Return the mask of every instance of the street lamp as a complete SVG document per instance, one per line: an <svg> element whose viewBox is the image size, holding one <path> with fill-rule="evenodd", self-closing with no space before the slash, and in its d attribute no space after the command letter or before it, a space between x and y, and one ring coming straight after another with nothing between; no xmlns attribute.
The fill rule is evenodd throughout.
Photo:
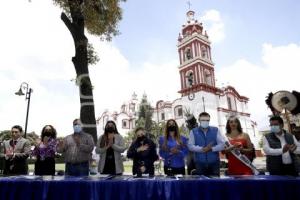
<svg viewBox="0 0 300 200"><path fill-rule="evenodd" d="M28 119L29 112L30 102L31 93L34 91L30 88L29 87L28 83L24 82L22 83L21 84L19 89L16 93L15 91L15 95L21 96L25 95L25 100L28 100L27 107L26 119L25 124L25 128L24 137L26 138L27 131ZM25 90L26 90L26 93L22 92Z"/></svg>

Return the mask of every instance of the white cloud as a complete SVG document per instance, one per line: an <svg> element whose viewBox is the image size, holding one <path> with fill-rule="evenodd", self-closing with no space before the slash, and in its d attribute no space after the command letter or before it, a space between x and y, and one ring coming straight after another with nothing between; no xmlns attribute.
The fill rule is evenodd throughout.
<svg viewBox="0 0 300 200"><path fill-rule="evenodd" d="M0 52L2 56L0 62L0 114L0 130L8 129L15 124L25 124L26 103L23 97L16 97L14 93L22 81L27 81L34 90L32 97L29 122L29 130L39 132L44 124L52 124L57 128L60 135L65 135L71 132L71 121L79 115L79 105L78 88L69 80L75 77L74 68L70 58L74 55L73 42L69 33L60 18L60 9L53 6L51 1L34 1L30 4L26 1L10 0L0 7L0 18L5 19L11 15L11 10L18 13L18 17L12 17L8 20L3 20L3 27L7 28L2 30L0 40L1 47ZM96 117L105 109L118 110L122 103L130 98L132 93L136 92L139 96L146 92L153 105L158 99L173 100L179 96L177 92L180 88L177 58L164 63L160 62L155 63L146 61L138 68L132 66L113 43L100 42L96 37L89 37L100 57L100 62L95 66L90 67L91 76L94 87L94 92L96 111ZM294 89L299 90L299 86L295 85L295 80L298 80L299 69L300 45L292 44L285 46L274 47L269 44L264 44L262 54L262 65L257 65L245 59L240 59L230 66L222 68L217 72L217 79L221 82L230 82L242 94L250 97L250 107L253 119L264 124L268 111L264 102L265 97L268 92L283 89L290 90ZM211 23L208 29L211 40L215 42L223 40L225 36L223 23L219 12L215 10L206 11L202 19L206 23Z"/></svg>
<svg viewBox="0 0 300 200"><path fill-rule="evenodd" d="M249 106L253 119L259 123L258 125L260 129L266 129L268 124L268 115L271 114L265 103L265 98L269 92L275 92L281 90L286 90L290 91L295 90L299 91L300 87L297 83L300 72L299 65L300 67L300 44L291 44L284 46L274 46L270 44L262 44L262 63L258 65L251 62L246 59L240 59L238 60L230 66L224 67L217 71L218 83L226 83L229 81L230 84L237 88L240 93L249 97L250 98L250 102Z"/></svg>
<svg viewBox="0 0 300 200"><path fill-rule="evenodd" d="M119 111L121 104L125 101L129 100L134 91L141 97L145 91L150 99L153 103L162 98L167 99L165 98L173 99L178 97L177 91L179 90L179 76L177 68L178 64L178 60L174 60L167 63L160 63L156 64L147 62L143 63L138 69L133 69L130 64L117 48L112 43L100 42L96 39L93 39L93 43L100 57L100 62L95 66L90 67L91 76L95 88L94 90L97 114L100 115L100 112L107 108L111 110L115 110Z"/></svg>
<svg viewBox="0 0 300 200"><path fill-rule="evenodd" d="M213 9L205 11L204 15L200 17L200 19L204 24L204 25L206 28L210 39L214 44L220 42L224 40L225 36L225 32L224 23L221 17L221 15L219 11Z"/></svg>
<svg viewBox="0 0 300 200"><path fill-rule="evenodd" d="M73 52L72 41L71 37L66 28L60 19L60 10L52 5L52 1L35 1L31 3L24 1L11 0L4 3L0 9L0 17L4 19L2 25L6 28L2 30L0 40L1 47L0 50L1 57L0 66L0 82L1 86L0 93L1 97L0 104L1 119L0 130L9 129L12 125L19 124L24 126L27 103L24 97L19 97L14 95L23 81L28 82L33 89L30 107L28 130L39 133L45 124L53 124L58 130L59 134L65 135L71 132L72 128L71 124L73 118L77 117L79 112L78 107L79 107L78 90L70 80L75 76L71 58Z"/></svg>
<svg viewBox="0 0 300 200"><path fill-rule="evenodd" d="M3 27L8 27L1 32L0 43L1 43L0 54L4 55L0 61L0 113L0 130L8 129L15 124L24 125L27 105L24 97L13 95L23 81L28 82L33 89L30 108L28 130L39 133L45 124L52 124L57 128L59 135L66 135L72 131L71 123L74 118L79 116L79 103L78 88L70 80L76 76L71 59L74 53L73 42L70 34L60 19L60 9L52 5L51 1L35 1L31 3L13 0L0 7L0 17L4 19L8 16L11 10L17 11L19 17L12 17L8 20L4 20ZM95 66L90 66L91 79L94 86L94 97L97 117L106 108L118 110L122 103L130 98L132 93L136 92L140 97L145 91L153 102L167 96L171 99L175 98L179 89L179 76L177 72L178 60L156 64L146 62L141 65L138 70L132 70L130 64L118 49L111 43L102 42L97 38L89 36L100 58L100 62Z"/></svg>

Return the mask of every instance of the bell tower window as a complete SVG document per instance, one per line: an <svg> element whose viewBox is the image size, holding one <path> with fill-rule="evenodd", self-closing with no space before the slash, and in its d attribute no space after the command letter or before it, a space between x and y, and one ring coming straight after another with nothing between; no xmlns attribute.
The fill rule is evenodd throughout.
<svg viewBox="0 0 300 200"><path fill-rule="evenodd" d="M212 85L212 78L211 74L208 70L206 71L205 72L205 83L208 85Z"/></svg>
<svg viewBox="0 0 300 200"><path fill-rule="evenodd" d="M192 87L194 83L194 75L192 71L188 71L190 72L187 72L186 77L186 83L187 87Z"/></svg>
<svg viewBox="0 0 300 200"><path fill-rule="evenodd" d="M205 58L206 60L207 56L207 50L205 46L202 46L201 49L201 54L202 58Z"/></svg>
<svg viewBox="0 0 300 200"><path fill-rule="evenodd" d="M189 48L185 51L185 56L187 61L188 60L192 59L192 53L190 48Z"/></svg>
<svg viewBox="0 0 300 200"><path fill-rule="evenodd" d="M203 28L203 24L194 19L194 12L189 10L187 14L188 18L185 24L183 24L181 31L178 38L178 45L177 45L179 57L179 64L180 82L181 90L178 92L183 96L188 96L192 94L196 93L200 91L205 91L209 93L215 93L216 89L215 84L214 63L212 62L211 51L211 43L206 32ZM191 96L189 96L192 98L188 100L195 98Z"/></svg>

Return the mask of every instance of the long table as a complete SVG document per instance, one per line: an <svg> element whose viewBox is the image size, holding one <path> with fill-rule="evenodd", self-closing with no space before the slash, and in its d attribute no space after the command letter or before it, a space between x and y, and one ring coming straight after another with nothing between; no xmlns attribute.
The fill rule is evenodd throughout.
<svg viewBox="0 0 300 200"><path fill-rule="evenodd" d="M89 199L94 200L99 199L112 200L116 200L120 199L125 200L145 200L166 199L189 200L203 199L207 200L214 199L221 200L225 199L236 200L247 199L252 200L300 199L300 178L275 176L248 176L232 177L210 178L202 176L168 178L164 177L144 178L134 178L130 176L106 177L91 176L89 177L65 177L61 176L49 177L21 176L16 177L0 177L0 200L15 200L20 199L24 200L59 199L85 200Z"/></svg>

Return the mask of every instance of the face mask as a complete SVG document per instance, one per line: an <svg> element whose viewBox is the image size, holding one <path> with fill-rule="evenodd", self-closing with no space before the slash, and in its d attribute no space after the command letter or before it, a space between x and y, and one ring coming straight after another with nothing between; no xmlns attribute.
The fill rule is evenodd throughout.
<svg viewBox="0 0 300 200"><path fill-rule="evenodd" d="M81 125L77 124L79 125L75 125L73 126L74 132L75 133L79 133L83 130L82 129Z"/></svg>
<svg viewBox="0 0 300 200"><path fill-rule="evenodd" d="M113 127L107 127L105 131L109 133L114 133L115 132L115 128Z"/></svg>
<svg viewBox="0 0 300 200"><path fill-rule="evenodd" d="M167 128L168 132L172 131L176 131L176 126L172 125Z"/></svg>
<svg viewBox="0 0 300 200"><path fill-rule="evenodd" d="M50 137L52 134L52 132L50 131L46 131L44 134L45 136Z"/></svg>
<svg viewBox="0 0 300 200"><path fill-rule="evenodd" d="M146 138L145 135L141 135L143 136L139 136L137 137L137 141L139 141L139 142L144 140Z"/></svg>
<svg viewBox="0 0 300 200"><path fill-rule="evenodd" d="M200 124L201 128L205 129L209 127L209 121L200 121Z"/></svg>
<svg viewBox="0 0 300 200"><path fill-rule="evenodd" d="M271 127L271 132L274 133L279 133L281 130L279 125L274 125L272 126Z"/></svg>

